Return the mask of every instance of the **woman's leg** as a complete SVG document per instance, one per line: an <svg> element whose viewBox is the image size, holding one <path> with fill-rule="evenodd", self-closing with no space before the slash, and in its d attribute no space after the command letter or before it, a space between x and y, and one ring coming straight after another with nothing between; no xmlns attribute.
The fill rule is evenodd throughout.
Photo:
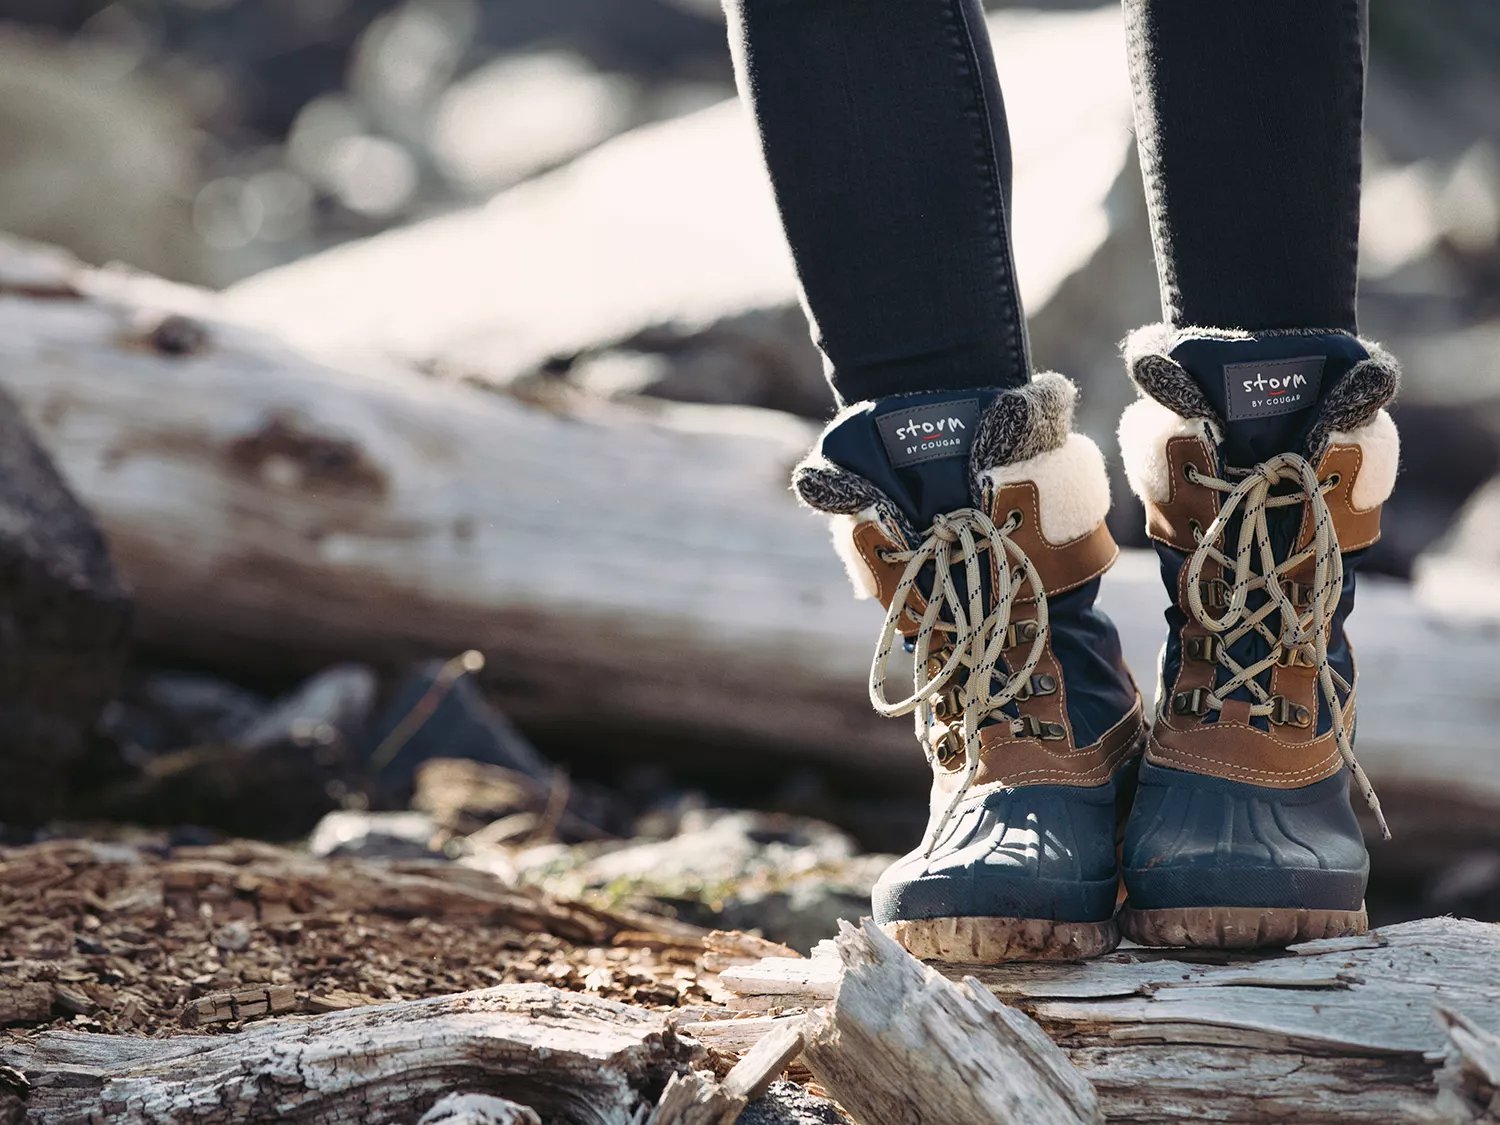
<svg viewBox="0 0 1500 1125"><path fill-rule="evenodd" d="M1248 329L1311 328L1354 330L1366 31L1365 0L1124 0L1138 135L1166 318L1176 326L1199 325Z"/></svg>
<svg viewBox="0 0 1500 1125"><path fill-rule="evenodd" d="M1003 105L979 0L725 0L739 85L754 118L810 318L837 396L848 402L913 391L1019 386L1029 379L1028 345L1009 244L1010 150Z"/></svg>

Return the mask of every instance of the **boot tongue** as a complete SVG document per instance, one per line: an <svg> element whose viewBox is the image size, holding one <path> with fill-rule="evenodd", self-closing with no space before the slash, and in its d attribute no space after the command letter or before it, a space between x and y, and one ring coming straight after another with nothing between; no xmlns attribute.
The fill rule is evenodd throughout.
<svg viewBox="0 0 1500 1125"><path fill-rule="evenodd" d="M865 404L824 434L820 451L829 460L869 480L897 505L916 530L927 529L936 515L975 504L970 485L969 454L982 412L1000 392L985 389L959 392L937 392L892 396Z"/></svg>
<svg viewBox="0 0 1500 1125"><path fill-rule="evenodd" d="M1192 376L1225 423L1224 460L1233 467L1247 468L1283 452L1301 452L1318 414L1317 407L1350 370L1369 355L1354 336L1344 333L1267 335L1228 339L1183 334L1169 355Z"/></svg>

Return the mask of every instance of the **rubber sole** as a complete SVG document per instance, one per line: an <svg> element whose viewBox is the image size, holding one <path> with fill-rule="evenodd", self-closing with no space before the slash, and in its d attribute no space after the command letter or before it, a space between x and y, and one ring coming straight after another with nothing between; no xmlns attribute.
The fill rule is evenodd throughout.
<svg viewBox="0 0 1500 1125"><path fill-rule="evenodd" d="M907 919L881 923L881 928L918 959L974 964L993 964L1018 961L1079 961L1113 951L1121 938L1114 919L1096 923L998 917L947 917L930 919Z"/></svg>
<svg viewBox="0 0 1500 1125"><path fill-rule="evenodd" d="M1119 926L1126 938L1141 945L1233 949L1274 948L1306 941L1361 935L1369 930L1366 909L1351 910L1245 907L1186 907L1134 910L1127 905L1119 913Z"/></svg>

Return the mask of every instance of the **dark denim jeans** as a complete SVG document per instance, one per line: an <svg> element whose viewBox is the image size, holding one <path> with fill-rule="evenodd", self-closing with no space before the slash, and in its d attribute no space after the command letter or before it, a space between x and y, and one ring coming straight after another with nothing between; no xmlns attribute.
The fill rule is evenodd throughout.
<svg viewBox="0 0 1500 1125"><path fill-rule="evenodd" d="M1010 247L1011 158L1004 108L979 0L724 0L741 92L752 109L811 322L837 396L848 402L906 391L1018 385L1031 376L1027 340ZM1365 32L1364 0L1124 0L1138 132L1165 313L1174 323L1248 328L1307 327L1354 330Z"/></svg>

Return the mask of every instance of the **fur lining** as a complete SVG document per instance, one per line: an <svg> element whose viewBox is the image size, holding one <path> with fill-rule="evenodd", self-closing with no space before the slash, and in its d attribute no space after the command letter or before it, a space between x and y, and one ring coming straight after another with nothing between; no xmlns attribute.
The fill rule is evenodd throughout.
<svg viewBox="0 0 1500 1125"><path fill-rule="evenodd" d="M858 600L873 599L877 593L877 583L874 575L854 544L854 532L860 524L879 520L879 513L874 507L855 514L834 514L830 520L830 531L835 551L843 563Z"/></svg>
<svg viewBox="0 0 1500 1125"><path fill-rule="evenodd" d="M1356 509L1367 510L1388 500L1394 488L1399 463L1400 445L1398 430L1390 414L1385 409L1379 409L1372 418L1353 430L1332 432L1328 437L1328 446L1359 446L1362 454L1360 469L1351 493L1351 501Z"/></svg>
<svg viewBox="0 0 1500 1125"><path fill-rule="evenodd" d="M1123 411L1118 432L1125 471L1133 493L1142 500L1163 504L1170 500L1172 483L1166 452L1167 442L1175 437L1201 437L1213 444L1218 440L1210 422L1181 418L1152 399L1141 398ZM1399 463L1399 433L1389 412L1379 409L1374 416L1356 429L1329 433L1324 451L1331 446L1359 446L1362 452L1361 468L1350 499L1357 509L1368 509L1387 501L1393 490Z"/></svg>
<svg viewBox="0 0 1500 1125"><path fill-rule="evenodd" d="M1044 538L1055 545L1064 544L1091 532L1106 518L1110 502L1108 477L1103 456L1097 445L1084 434L1073 433L1058 447L1018 462L992 467L981 473L981 483L999 488L1016 482L1033 482L1038 488L1041 530Z"/></svg>
<svg viewBox="0 0 1500 1125"><path fill-rule="evenodd" d="M1176 437L1201 437L1216 445L1219 439L1211 421L1183 417L1151 398L1139 398L1122 412L1118 430L1118 437L1127 478L1133 493L1143 501L1166 503L1171 497L1172 481L1166 451L1168 441Z"/></svg>
<svg viewBox="0 0 1500 1125"><path fill-rule="evenodd" d="M1025 386L1001 394L993 401L979 421L970 454L971 477L976 481L985 470L1029 459L1062 446L1071 431L1077 392L1076 386L1061 374L1043 371Z"/></svg>

